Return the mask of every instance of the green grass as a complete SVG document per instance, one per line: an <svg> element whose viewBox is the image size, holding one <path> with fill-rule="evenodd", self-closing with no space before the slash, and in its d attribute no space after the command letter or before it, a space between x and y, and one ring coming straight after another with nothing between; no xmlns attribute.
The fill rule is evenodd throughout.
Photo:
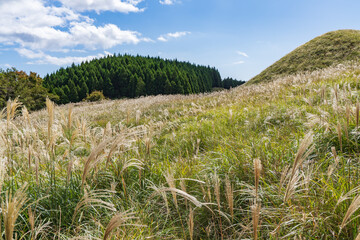
<svg viewBox="0 0 360 240"><path fill-rule="evenodd" d="M329 32L314 39L297 48L276 62L249 81L248 84L271 81L278 77L299 73L306 71L312 71L353 60L359 60L360 54L360 31L356 30L339 30L335 31Z"/></svg>
<svg viewBox="0 0 360 240"><path fill-rule="evenodd" d="M36 112L30 115L30 122L20 113L9 119L9 127L6 127L6 111L1 119L0 130L0 150L2 185L0 199L2 203L1 236L5 237L5 208L9 201L5 194L12 194L27 183L26 194L28 200L22 207L14 227L16 235L28 239L69 239L73 238L102 239L110 233L112 239L253 239L257 228L257 239L355 239L359 233L358 205L350 204L360 193L359 158L358 97L360 93L358 64L330 68L298 77L290 76L267 83L243 86L231 90L202 95L149 97L129 100L107 101L95 104L87 103L74 107L69 115L70 105L55 106L50 145L48 137L48 115L46 111ZM254 159L260 159L262 167L254 169ZM31 211L35 217L35 223L31 224ZM260 174L257 183L254 174ZM345 218L347 211L350 218ZM354 211L348 211L350 206Z"/></svg>

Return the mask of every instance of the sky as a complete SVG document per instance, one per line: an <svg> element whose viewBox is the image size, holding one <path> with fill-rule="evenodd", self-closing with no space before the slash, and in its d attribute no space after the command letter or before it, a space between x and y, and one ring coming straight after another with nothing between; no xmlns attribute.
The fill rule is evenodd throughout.
<svg viewBox="0 0 360 240"><path fill-rule="evenodd" d="M42 77L59 69L70 65L116 53L158 57L179 60L218 68L223 78L230 77L240 80L249 80L286 54L315 37L330 31L341 29L360 29L360 0L56 0L0 0L0 68L4 69L14 67L19 70L36 72Z"/></svg>

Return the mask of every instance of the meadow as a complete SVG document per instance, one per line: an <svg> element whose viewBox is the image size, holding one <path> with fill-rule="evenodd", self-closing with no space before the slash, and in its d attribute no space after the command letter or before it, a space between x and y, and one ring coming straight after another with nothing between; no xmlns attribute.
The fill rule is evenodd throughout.
<svg viewBox="0 0 360 240"><path fill-rule="evenodd" d="M10 100L0 114L0 186L1 196L0 239L249 239L360 239L358 211L360 207L359 118L360 65L354 61L320 70L282 77L270 82L254 85L247 84L225 91L193 95L160 95L133 99L71 104L57 106L47 99L46 109L31 113L16 100Z"/></svg>

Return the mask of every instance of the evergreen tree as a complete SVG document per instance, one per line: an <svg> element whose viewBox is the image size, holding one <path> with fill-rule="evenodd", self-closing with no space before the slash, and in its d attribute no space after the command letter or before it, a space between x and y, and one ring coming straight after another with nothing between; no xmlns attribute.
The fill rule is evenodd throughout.
<svg viewBox="0 0 360 240"><path fill-rule="evenodd" d="M139 97L137 96L142 96L146 95L146 85L144 81L143 81L141 77L139 77L137 78L136 91L136 96Z"/></svg>
<svg viewBox="0 0 360 240"><path fill-rule="evenodd" d="M156 58L115 54L102 58L84 62L79 65L72 64L71 66L65 69L61 68L54 73L46 76L43 83L50 91L59 92L60 102L75 101L73 100L81 101L84 97L85 92L88 93L98 90L103 92L106 97L110 98L133 97L145 95L170 94L188 94L202 92L211 91L213 87L221 87L223 84L219 72L214 68L192 64L188 62L180 62L176 60L167 60ZM63 100L64 97L60 91L52 91L56 88L61 89L68 98ZM13 91L12 86L7 86L7 92ZM64 85L69 88L68 95ZM72 88L73 84L77 87Z"/></svg>
<svg viewBox="0 0 360 240"><path fill-rule="evenodd" d="M136 90L137 78L138 78L136 74L135 74L131 76L130 79L128 86L128 97L132 97L132 98L136 96L135 92Z"/></svg>
<svg viewBox="0 0 360 240"><path fill-rule="evenodd" d="M78 96L77 89L73 81L71 79L69 82L69 93L68 97L70 102L77 102L79 97Z"/></svg>
<svg viewBox="0 0 360 240"><path fill-rule="evenodd" d="M78 96L80 101L84 99L89 94L89 90L83 78L82 79L80 82L80 90L78 92Z"/></svg>

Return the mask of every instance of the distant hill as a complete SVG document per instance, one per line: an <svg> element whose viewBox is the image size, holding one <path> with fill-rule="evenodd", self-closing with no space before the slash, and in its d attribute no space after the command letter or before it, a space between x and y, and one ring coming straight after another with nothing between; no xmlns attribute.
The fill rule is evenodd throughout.
<svg viewBox="0 0 360 240"><path fill-rule="evenodd" d="M253 78L247 84L270 81L274 78L304 71L311 71L328 67L334 64L338 64L350 60L358 60L360 56L360 31L356 30L340 30L329 32L314 39L297 48L293 51L282 58Z"/></svg>
<svg viewBox="0 0 360 240"><path fill-rule="evenodd" d="M175 60L166 60L159 58L124 55L114 55L81 63L79 66L74 64L66 69L62 68L53 74L47 75L44 79L44 85L51 92L59 96L58 103L78 102L85 98L88 94L94 91L102 91L105 96L112 99L126 97L130 98L148 95L167 94L186 94L208 92L215 88L224 87L220 74L217 69L209 67L192 64ZM239 81L230 81L231 87L244 83ZM225 88L229 85L227 80Z"/></svg>

